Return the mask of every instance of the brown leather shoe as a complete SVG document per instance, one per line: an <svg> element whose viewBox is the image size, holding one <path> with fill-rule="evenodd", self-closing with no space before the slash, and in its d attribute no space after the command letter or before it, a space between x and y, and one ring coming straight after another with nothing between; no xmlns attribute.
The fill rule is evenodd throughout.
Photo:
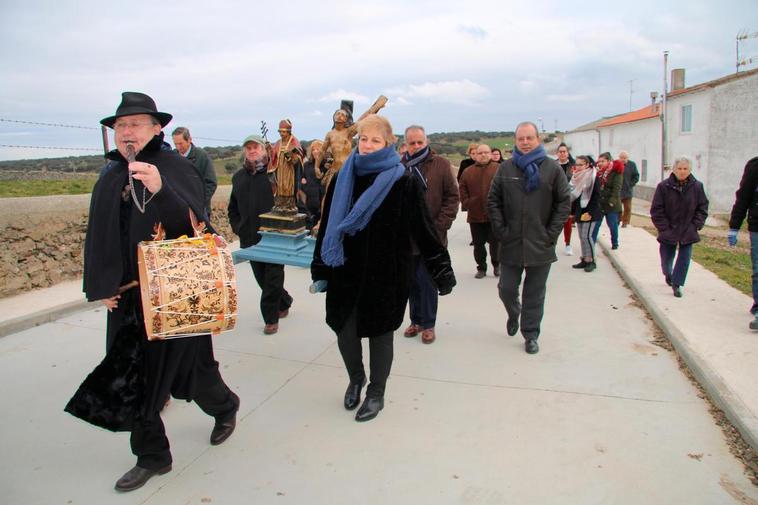
<svg viewBox="0 0 758 505"><path fill-rule="evenodd" d="M135 490L141 487L153 476L158 475L162 475L171 471L172 467L170 464L162 468L154 470L146 469L135 465L134 467L127 472L116 482L115 487L116 491L127 492Z"/></svg>
<svg viewBox="0 0 758 505"><path fill-rule="evenodd" d="M408 326L404 332L404 336L407 337L413 337L417 336L419 332L421 332L422 328L420 326L415 324L412 324Z"/></svg>
<svg viewBox="0 0 758 505"><path fill-rule="evenodd" d="M287 317L289 313L289 309L284 309L286 310L280 311L278 312L278 316L280 319L285 318Z"/></svg>
<svg viewBox="0 0 758 505"><path fill-rule="evenodd" d="M422 330L421 335L421 339L424 344L429 344L433 343L436 339L435 331L434 328L430 328Z"/></svg>
<svg viewBox="0 0 758 505"><path fill-rule="evenodd" d="M264 334L274 334L278 332L278 323L273 323L271 324L266 324L264 327L264 331L263 329Z"/></svg>

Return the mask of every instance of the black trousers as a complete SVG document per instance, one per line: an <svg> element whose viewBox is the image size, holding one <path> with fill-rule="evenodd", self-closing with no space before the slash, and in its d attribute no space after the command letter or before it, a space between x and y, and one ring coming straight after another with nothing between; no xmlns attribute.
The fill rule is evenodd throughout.
<svg viewBox="0 0 758 505"><path fill-rule="evenodd" d="M482 271L486 272L487 268L487 254L485 246L488 242L489 248L490 260L494 268L498 266L499 262L499 243L495 237L490 222L483 223L469 223L474 249L474 256L478 271Z"/></svg>
<svg viewBox="0 0 758 505"><path fill-rule="evenodd" d="M279 319L279 312L289 309L293 301L293 299L284 287L284 266L279 264L250 261L251 266L256 280L262 291L260 303L260 308L265 324L272 324L277 323Z"/></svg>
<svg viewBox="0 0 758 505"><path fill-rule="evenodd" d="M384 396L387 380L389 376L393 359L393 332L388 332L379 336L369 338L370 366L370 380L366 393L366 397L379 398ZM361 337L357 335L356 326L356 315L354 311L337 335L338 339L338 346L347 370L351 383L361 383L366 377L363 361Z"/></svg>
<svg viewBox="0 0 758 505"><path fill-rule="evenodd" d="M172 463L172 458L168 439L165 433L165 427L159 413L154 413L150 418L138 423L131 432L130 441L132 453L137 457L137 465L143 468L154 470L162 468ZM220 378L216 385L197 394L193 400L207 414L215 418L216 422L222 423L228 421L234 416L239 405L239 399Z"/></svg>
<svg viewBox="0 0 758 505"><path fill-rule="evenodd" d="M500 296L509 318L520 319L521 333L525 339L538 339L540 332L540 326L544 311L544 303L546 292L546 282L552 265L549 263L544 265L532 266L527 267L502 264L500 268L500 275L498 287ZM519 288L525 271L522 296L523 304L519 301Z"/></svg>

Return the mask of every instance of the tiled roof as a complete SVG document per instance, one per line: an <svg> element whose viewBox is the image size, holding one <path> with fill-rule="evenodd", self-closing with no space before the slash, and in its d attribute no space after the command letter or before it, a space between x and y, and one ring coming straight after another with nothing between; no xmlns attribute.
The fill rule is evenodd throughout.
<svg viewBox="0 0 758 505"><path fill-rule="evenodd" d="M599 128L616 125L616 124L627 123L647 119L654 118L659 116L659 104L647 106L641 109L607 119L597 124L598 129Z"/></svg>
<svg viewBox="0 0 758 505"><path fill-rule="evenodd" d="M608 116L610 117L605 117L580 126L573 129L566 133L570 133L586 131L591 131L596 129L599 123L619 116Z"/></svg>

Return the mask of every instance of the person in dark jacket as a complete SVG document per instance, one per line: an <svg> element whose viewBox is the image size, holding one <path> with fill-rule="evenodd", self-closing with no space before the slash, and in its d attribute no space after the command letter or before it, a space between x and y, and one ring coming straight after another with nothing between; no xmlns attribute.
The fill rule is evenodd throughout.
<svg viewBox="0 0 758 505"><path fill-rule="evenodd" d="M216 419L209 443L216 445L226 440L235 429L239 399L222 380L214 354L210 335L164 340L146 340L140 288L125 289L131 281L138 279L137 246L140 241L151 240L156 224L161 223L168 239L194 234L189 211L201 217L204 203L202 182L190 162L170 150L163 150L163 128L172 118L170 114L159 112L152 98L142 93L124 92L116 114L101 120L102 125L113 128L116 149L106 155L112 165L99 179L93 189L85 244L83 286L88 300L100 302L108 308L107 343L108 351L103 362L85 381L67 406L67 411L90 422L114 431L131 431L130 441L133 454L137 457L137 464L116 482L115 489L124 492L139 488L153 476L171 471L172 458L160 412L168 396L195 401L205 413Z"/></svg>
<svg viewBox="0 0 758 505"><path fill-rule="evenodd" d="M358 123L358 148L352 152L328 188L311 270L314 285L326 290L326 322L337 335L338 345L349 376L349 384L344 396L344 406L348 411L357 408L366 376L362 356L361 340L368 337L370 350L370 379L365 400L356 413L355 421L367 421L374 418L384 406L385 389L393 358L393 333L402 323L413 276L412 241L418 247L431 278L441 295L449 294L456 283L448 252L439 240L425 201L422 182L402 165L393 145L395 140L390 123L382 116L370 115Z"/></svg>
<svg viewBox="0 0 758 505"><path fill-rule="evenodd" d="M172 133L172 139L178 153L189 160L197 170L204 184L204 192L205 210L208 218L210 219L211 213L211 199L217 188L217 176L212 162L205 151L194 145L190 132L186 127L176 127Z"/></svg>
<svg viewBox="0 0 758 505"><path fill-rule="evenodd" d="M758 157L754 157L746 163L739 187L735 195L735 202L732 209L729 222L728 243L731 247L737 246L738 232L746 216L748 221L748 230L750 234L752 273L752 284L753 304L750 311L755 318L748 327L753 330L758 330Z"/></svg>
<svg viewBox="0 0 758 505"><path fill-rule="evenodd" d="M274 197L271 184L266 171L267 159L264 140L256 135L251 135L243 140L244 158L243 167L235 173L232 179L232 190L228 207L228 217L232 230L240 237L240 247L245 248L257 244L261 238L259 231L261 214L271 211L274 205ZM264 334L275 334L279 327L279 319L288 315L293 299L284 287L285 274L284 265L254 261L250 261L254 276L261 289L260 309L265 323Z"/></svg>
<svg viewBox="0 0 758 505"><path fill-rule="evenodd" d="M326 159L322 160L320 169L317 171L315 165L316 158L320 158L323 142L314 139L309 145L307 151L307 158L303 166L303 173L300 182L300 187L298 191L298 209L306 214L306 226L309 231L320 219L321 202L323 198L324 190L320 180L325 170Z"/></svg>
<svg viewBox="0 0 758 505"><path fill-rule="evenodd" d="M580 155L575 159L574 171L570 183L572 200L574 200L574 218L577 225L577 233L580 239L581 249L581 255L580 262L571 267L578 269L582 269L586 272L591 272L596 269L595 254L595 243L592 238L592 234L602 221L603 215L600 205L600 185L597 179L597 172L592 159L588 156Z"/></svg>
<svg viewBox="0 0 758 505"><path fill-rule="evenodd" d="M556 262L555 244L570 211L570 193L566 176L557 161L548 157L541 143L537 127L533 122L523 122L516 129L516 144L512 158L501 163L493 181L488 197L488 211L493 230L500 243L500 264L499 295L508 314L506 328L509 335L514 336L519 328L519 319L527 353L534 354L540 350L537 342L543 315L547 280L552 262ZM523 277L523 305L519 300L519 288Z"/></svg>
<svg viewBox="0 0 758 505"><path fill-rule="evenodd" d="M477 267L475 278L480 279L486 277L487 265L487 256L486 245L489 244L490 260L492 264L494 276L499 277L499 263L498 242L494 235L487 211L487 197L495 174L500 164L491 160L491 148L485 144L480 144L474 154L477 162L468 168L461 179L459 188L461 197L461 207L467 211L467 220L469 224L474 248L474 257Z"/></svg>
<svg viewBox="0 0 758 505"><path fill-rule="evenodd" d="M622 189L620 195L622 205L621 226L623 228L628 226L631 220L632 208L633 188L639 181L640 175L635 162L629 159L629 154L625 151L619 152L619 160L624 164Z"/></svg>
<svg viewBox="0 0 758 505"><path fill-rule="evenodd" d="M600 203L602 211L611 234L611 239L612 249L615 250L619 248L619 222L621 214L621 201L620 197L623 180L624 165L618 160L613 160L611 154L607 152L599 155L597 162L598 174L598 180L600 184ZM600 226L594 229L593 240L597 242Z"/></svg>
<svg viewBox="0 0 758 505"><path fill-rule="evenodd" d="M478 144L470 143L468 147L466 152L468 157L464 159L460 162L459 167L456 178L459 183L463 174L467 168L475 163L474 154L473 154L478 146Z"/></svg>
<svg viewBox="0 0 758 505"><path fill-rule="evenodd" d="M679 157L674 162L672 173L669 178L658 184L651 204L650 213L652 221L658 231L658 236L661 266L665 282L672 287L674 296L682 297L681 287L684 286L691 258L693 244L700 241L698 232L705 224L708 213L708 201L702 183L691 174L691 161L685 157Z"/></svg>
<svg viewBox="0 0 758 505"><path fill-rule="evenodd" d="M459 202L459 188L453 175L450 163L444 158L434 153L428 143L428 138L423 127L419 125L412 125L406 128L404 136L408 149L401 161L412 175L418 177L424 188L424 197L438 237L443 246L447 247L447 233L457 215ZM431 344L436 340L436 323L438 308L438 299L437 288L431 278L418 249L414 245L413 252L414 273L409 298L409 307L410 325L404 330L404 336L410 338L420 334L422 343Z"/></svg>

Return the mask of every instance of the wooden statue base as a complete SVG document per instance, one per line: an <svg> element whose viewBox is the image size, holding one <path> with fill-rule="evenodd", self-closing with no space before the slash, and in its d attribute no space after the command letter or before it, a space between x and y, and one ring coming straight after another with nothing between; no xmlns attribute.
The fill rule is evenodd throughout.
<svg viewBox="0 0 758 505"><path fill-rule="evenodd" d="M269 212L260 215L261 224L259 230L264 231L295 235L303 232L306 228L306 215L301 213L290 215L282 215Z"/></svg>
<svg viewBox="0 0 758 505"><path fill-rule="evenodd" d="M261 239L256 245L233 252L234 264L249 260L262 262L295 266L308 268L312 262L316 239L308 236L308 232L304 231L298 234L288 234L276 232L261 231Z"/></svg>

